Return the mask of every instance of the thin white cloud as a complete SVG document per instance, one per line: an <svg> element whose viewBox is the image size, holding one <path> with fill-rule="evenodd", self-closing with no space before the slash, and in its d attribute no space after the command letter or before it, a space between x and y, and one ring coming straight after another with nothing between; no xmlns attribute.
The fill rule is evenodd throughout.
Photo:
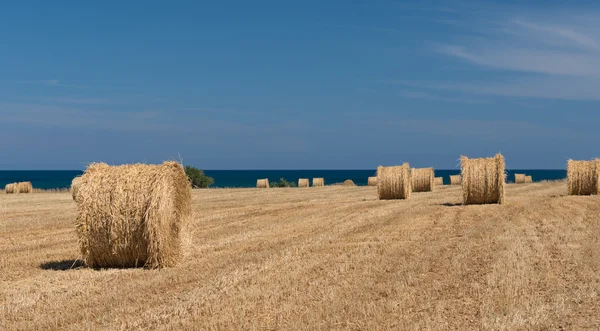
<svg viewBox="0 0 600 331"><path fill-rule="evenodd" d="M84 89L90 87L80 85L68 84L61 83L61 81L60 80L52 79L46 79L42 80L36 80L16 81L12 83L23 84L40 84L45 86L54 87L66 87Z"/></svg>
<svg viewBox="0 0 600 331"><path fill-rule="evenodd" d="M415 91L405 90L399 92L399 96L406 98L413 99L429 100L461 103L472 104L486 104L491 102L485 100L479 100L463 98L446 97L432 94L427 92L419 91Z"/></svg>

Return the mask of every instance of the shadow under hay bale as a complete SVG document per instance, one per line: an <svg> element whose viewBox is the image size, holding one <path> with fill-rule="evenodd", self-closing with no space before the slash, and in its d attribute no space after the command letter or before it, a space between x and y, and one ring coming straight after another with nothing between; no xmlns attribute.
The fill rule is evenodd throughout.
<svg viewBox="0 0 600 331"><path fill-rule="evenodd" d="M489 158L482 158L470 159L464 156L461 157L461 171L463 194L463 202L465 205L470 204L488 204L493 203L502 204L504 201L505 171L505 164L504 157L498 153L495 157Z"/></svg>
<svg viewBox="0 0 600 331"><path fill-rule="evenodd" d="M514 177L514 182L517 184L526 183L526 175L524 174L516 174L515 172Z"/></svg>
<svg viewBox="0 0 600 331"><path fill-rule="evenodd" d="M432 192L435 184L435 177L433 168L413 168L411 171L411 178L412 182L411 184L412 192Z"/></svg>
<svg viewBox="0 0 600 331"><path fill-rule="evenodd" d="M269 180L267 179L258 179L257 182L257 188L269 188Z"/></svg>
<svg viewBox="0 0 600 331"><path fill-rule="evenodd" d="M141 164L117 166L108 166L104 164L91 164L82 177L77 196L77 232L83 259L87 265L93 268L116 267L135 267L158 268L174 266L181 260L184 252L183 238L186 234L188 222L192 216L191 197L191 184L182 166L175 162L166 162L161 165L149 165Z"/></svg>
<svg viewBox="0 0 600 331"><path fill-rule="evenodd" d="M314 184L311 186L316 187L323 187L325 185L324 182L324 178L313 178L312 183Z"/></svg>
<svg viewBox="0 0 600 331"><path fill-rule="evenodd" d="M69 270L78 269L84 266L83 261L78 259L76 260L67 260L47 262L40 265L40 268L44 270L48 270L63 271Z"/></svg>
<svg viewBox="0 0 600 331"><path fill-rule="evenodd" d="M387 167L379 166L377 170L378 196L380 200L391 199L409 199L411 192L411 182L410 167L408 163L406 163L401 166L393 166Z"/></svg>
<svg viewBox="0 0 600 331"><path fill-rule="evenodd" d="M305 178L299 178L298 183L298 187L301 188L305 187L309 187L309 179Z"/></svg>
<svg viewBox="0 0 600 331"><path fill-rule="evenodd" d="M450 185L461 185L461 176L459 175L454 175L450 176Z"/></svg>
<svg viewBox="0 0 600 331"><path fill-rule="evenodd" d="M600 193L600 159L585 161L568 160L567 168L568 195L595 195Z"/></svg>
<svg viewBox="0 0 600 331"><path fill-rule="evenodd" d="M368 186L377 186L377 178L376 176L374 177L368 177Z"/></svg>
<svg viewBox="0 0 600 331"><path fill-rule="evenodd" d="M435 183L433 183L437 186L441 186L445 185L443 183L443 177L435 177Z"/></svg>

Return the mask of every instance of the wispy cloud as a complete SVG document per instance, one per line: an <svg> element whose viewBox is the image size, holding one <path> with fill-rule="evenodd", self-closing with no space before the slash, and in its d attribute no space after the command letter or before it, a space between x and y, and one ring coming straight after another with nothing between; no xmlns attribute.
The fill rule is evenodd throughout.
<svg viewBox="0 0 600 331"><path fill-rule="evenodd" d="M81 85L67 84L63 83L59 80L53 79L45 79L41 80L31 80L19 81L15 81L12 83L23 84L38 84L51 87L66 87L83 89L85 88L89 88L89 87Z"/></svg>
<svg viewBox="0 0 600 331"><path fill-rule="evenodd" d="M72 104L93 105L103 105L118 104L122 104L122 102L116 102L113 100L105 98L89 98L67 97L56 97L52 98L44 98L44 100L49 101L60 103Z"/></svg>
<svg viewBox="0 0 600 331"><path fill-rule="evenodd" d="M412 99L431 100L435 100L447 102L451 102L471 104L485 104L490 103L490 101L484 100L477 100L473 99L461 98L446 97L432 94L427 92L419 91L414 91L406 90L399 92L399 96L406 98Z"/></svg>

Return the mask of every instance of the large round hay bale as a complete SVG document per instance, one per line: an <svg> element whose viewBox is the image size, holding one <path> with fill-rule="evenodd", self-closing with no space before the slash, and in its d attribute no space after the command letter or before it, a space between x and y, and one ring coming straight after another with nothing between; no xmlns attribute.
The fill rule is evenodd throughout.
<svg viewBox="0 0 600 331"><path fill-rule="evenodd" d="M411 176L412 184L411 182L412 192L432 192L435 184L435 177L433 168L413 168L411 171Z"/></svg>
<svg viewBox="0 0 600 331"><path fill-rule="evenodd" d="M534 182L532 180L532 176L525 176L524 182L526 183L530 183Z"/></svg>
<svg viewBox="0 0 600 331"><path fill-rule="evenodd" d="M377 175L378 195L379 199L409 199L411 192L411 182L410 167L408 163L406 163L401 166L393 166L387 167L379 166L377 170Z"/></svg>
<svg viewBox="0 0 600 331"><path fill-rule="evenodd" d="M348 179L349 180L345 180L342 185L344 186L348 186L353 187L351 186L356 186L354 182L352 180Z"/></svg>
<svg viewBox="0 0 600 331"><path fill-rule="evenodd" d="M150 165L140 164L116 166L108 166L104 164L91 164L81 178L77 195L77 231L81 250L85 263L91 267L136 267L159 268L172 266L179 262L183 253L182 237L187 229L187 225L192 214L191 199L191 185L182 166L175 162L166 162L161 165Z"/></svg>
<svg viewBox="0 0 600 331"><path fill-rule="evenodd" d="M81 184L81 176L76 176L72 181L70 189L72 197L74 201L76 200L76 196L78 192L80 184Z"/></svg>
<svg viewBox="0 0 600 331"><path fill-rule="evenodd" d="M600 160L596 159L597 160L583 161L568 160L567 169L568 193L570 195L594 195L600 193Z"/></svg>
<svg viewBox="0 0 600 331"><path fill-rule="evenodd" d="M450 178L450 185L461 185L461 175L451 175Z"/></svg>
<svg viewBox="0 0 600 331"><path fill-rule="evenodd" d="M470 159L464 156L461 157L461 173L464 204L482 204L495 203L502 204L504 201L505 171L505 164L504 157L498 153L495 157L489 158L482 158Z"/></svg>
<svg viewBox="0 0 600 331"><path fill-rule="evenodd" d="M443 177L435 177L435 183L433 183L437 186L441 186L444 185L443 182Z"/></svg>
<svg viewBox="0 0 600 331"><path fill-rule="evenodd" d="M266 179L258 179L257 182L257 188L269 188L269 182L268 178Z"/></svg>
<svg viewBox="0 0 600 331"><path fill-rule="evenodd" d="M517 184L526 183L525 179L526 175L524 174L516 174L515 172L514 177L514 182Z"/></svg>
<svg viewBox="0 0 600 331"><path fill-rule="evenodd" d="M309 179L307 178L299 178L298 183L298 187L300 188L305 187L309 187Z"/></svg>
<svg viewBox="0 0 600 331"><path fill-rule="evenodd" d="M374 177L368 177L368 186L377 186L377 178L376 176Z"/></svg>
<svg viewBox="0 0 600 331"><path fill-rule="evenodd" d="M313 178L312 183L314 184L311 186L316 187L323 187L324 185L324 178Z"/></svg>
<svg viewBox="0 0 600 331"><path fill-rule="evenodd" d="M22 182L16 183L17 187L18 193L32 193L33 191L32 183L28 181L29 182Z"/></svg>
<svg viewBox="0 0 600 331"><path fill-rule="evenodd" d="M18 189L17 188L16 183L10 183L5 185L5 193L7 194L11 194L18 193Z"/></svg>

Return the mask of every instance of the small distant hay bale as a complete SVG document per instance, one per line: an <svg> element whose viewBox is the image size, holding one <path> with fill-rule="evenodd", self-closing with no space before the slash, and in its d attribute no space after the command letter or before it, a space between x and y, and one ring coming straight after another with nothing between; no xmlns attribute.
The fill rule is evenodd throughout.
<svg viewBox="0 0 600 331"><path fill-rule="evenodd" d="M568 160L567 168L568 195L596 195L600 193L600 159L595 159L597 160L583 161Z"/></svg>
<svg viewBox="0 0 600 331"><path fill-rule="evenodd" d="M312 183L314 184L311 186L316 187L323 187L324 185L324 178L313 178Z"/></svg>
<svg viewBox="0 0 600 331"><path fill-rule="evenodd" d="M309 187L309 179L305 178L299 178L298 183L298 187L300 188L305 187Z"/></svg>
<svg viewBox="0 0 600 331"><path fill-rule="evenodd" d="M450 185L461 185L461 175L451 175L450 178Z"/></svg>
<svg viewBox="0 0 600 331"><path fill-rule="evenodd" d="M18 193L31 193L33 192L33 188L32 183L28 181L29 182L22 182L16 183L17 187Z"/></svg>
<svg viewBox="0 0 600 331"><path fill-rule="evenodd" d="M378 196L380 200L391 199L409 199L411 192L411 182L410 167L408 163L406 163L401 166L393 166L387 167L379 166L377 170L377 178Z"/></svg>
<svg viewBox="0 0 600 331"><path fill-rule="evenodd" d="M354 182L352 180L348 179L349 180L345 180L342 185L345 186L356 186Z"/></svg>
<svg viewBox="0 0 600 331"><path fill-rule="evenodd" d="M534 182L532 180L532 176L525 176L525 183L530 183Z"/></svg>
<svg viewBox="0 0 600 331"><path fill-rule="evenodd" d="M377 178L376 176L374 177L368 177L368 186L377 186Z"/></svg>
<svg viewBox="0 0 600 331"><path fill-rule="evenodd" d="M433 168L413 168L411 171L411 176L412 184L411 182L412 192L432 192L435 184L435 177Z"/></svg>
<svg viewBox="0 0 600 331"><path fill-rule="evenodd" d="M81 184L81 176L76 176L72 181L70 189L73 200L76 201L76 196L78 192L80 184Z"/></svg>
<svg viewBox="0 0 600 331"><path fill-rule="evenodd" d="M191 184L181 164L174 162L166 162L161 165L151 165L139 164L116 166L108 166L104 164L91 164L81 178L77 195L77 231L80 247L84 262L91 267L135 267L158 268L174 266L183 258L187 226L192 215L191 196Z"/></svg>
<svg viewBox="0 0 600 331"><path fill-rule="evenodd" d="M17 184L15 183L10 183L5 185L5 193L8 194L12 194L19 193L18 191Z"/></svg>
<svg viewBox="0 0 600 331"><path fill-rule="evenodd" d="M269 188L269 182L268 178L266 179L258 179L257 182L257 188Z"/></svg>
<svg viewBox="0 0 600 331"><path fill-rule="evenodd" d="M465 205L470 204L484 204L495 203L502 204L504 201L505 171L505 164L504 157L498 153L495 157L489 158L482 158L470 159L464 156L461 157L461 171L463 195Z"/></svg>
<svg viewBox="0 0 600 331"><path fill-rule="evenodd" d="M514 177L514 182L517 184L526 183L525 179L526 175L524 174L516 174L515 172Z"/></svg>
<svg viewBox="0 0 600 331"><path fill-rule="evenodd" d="M437 186L441 186L444 185L443 182L443 177L435 177L435 183L433 183Z"/></svg>

